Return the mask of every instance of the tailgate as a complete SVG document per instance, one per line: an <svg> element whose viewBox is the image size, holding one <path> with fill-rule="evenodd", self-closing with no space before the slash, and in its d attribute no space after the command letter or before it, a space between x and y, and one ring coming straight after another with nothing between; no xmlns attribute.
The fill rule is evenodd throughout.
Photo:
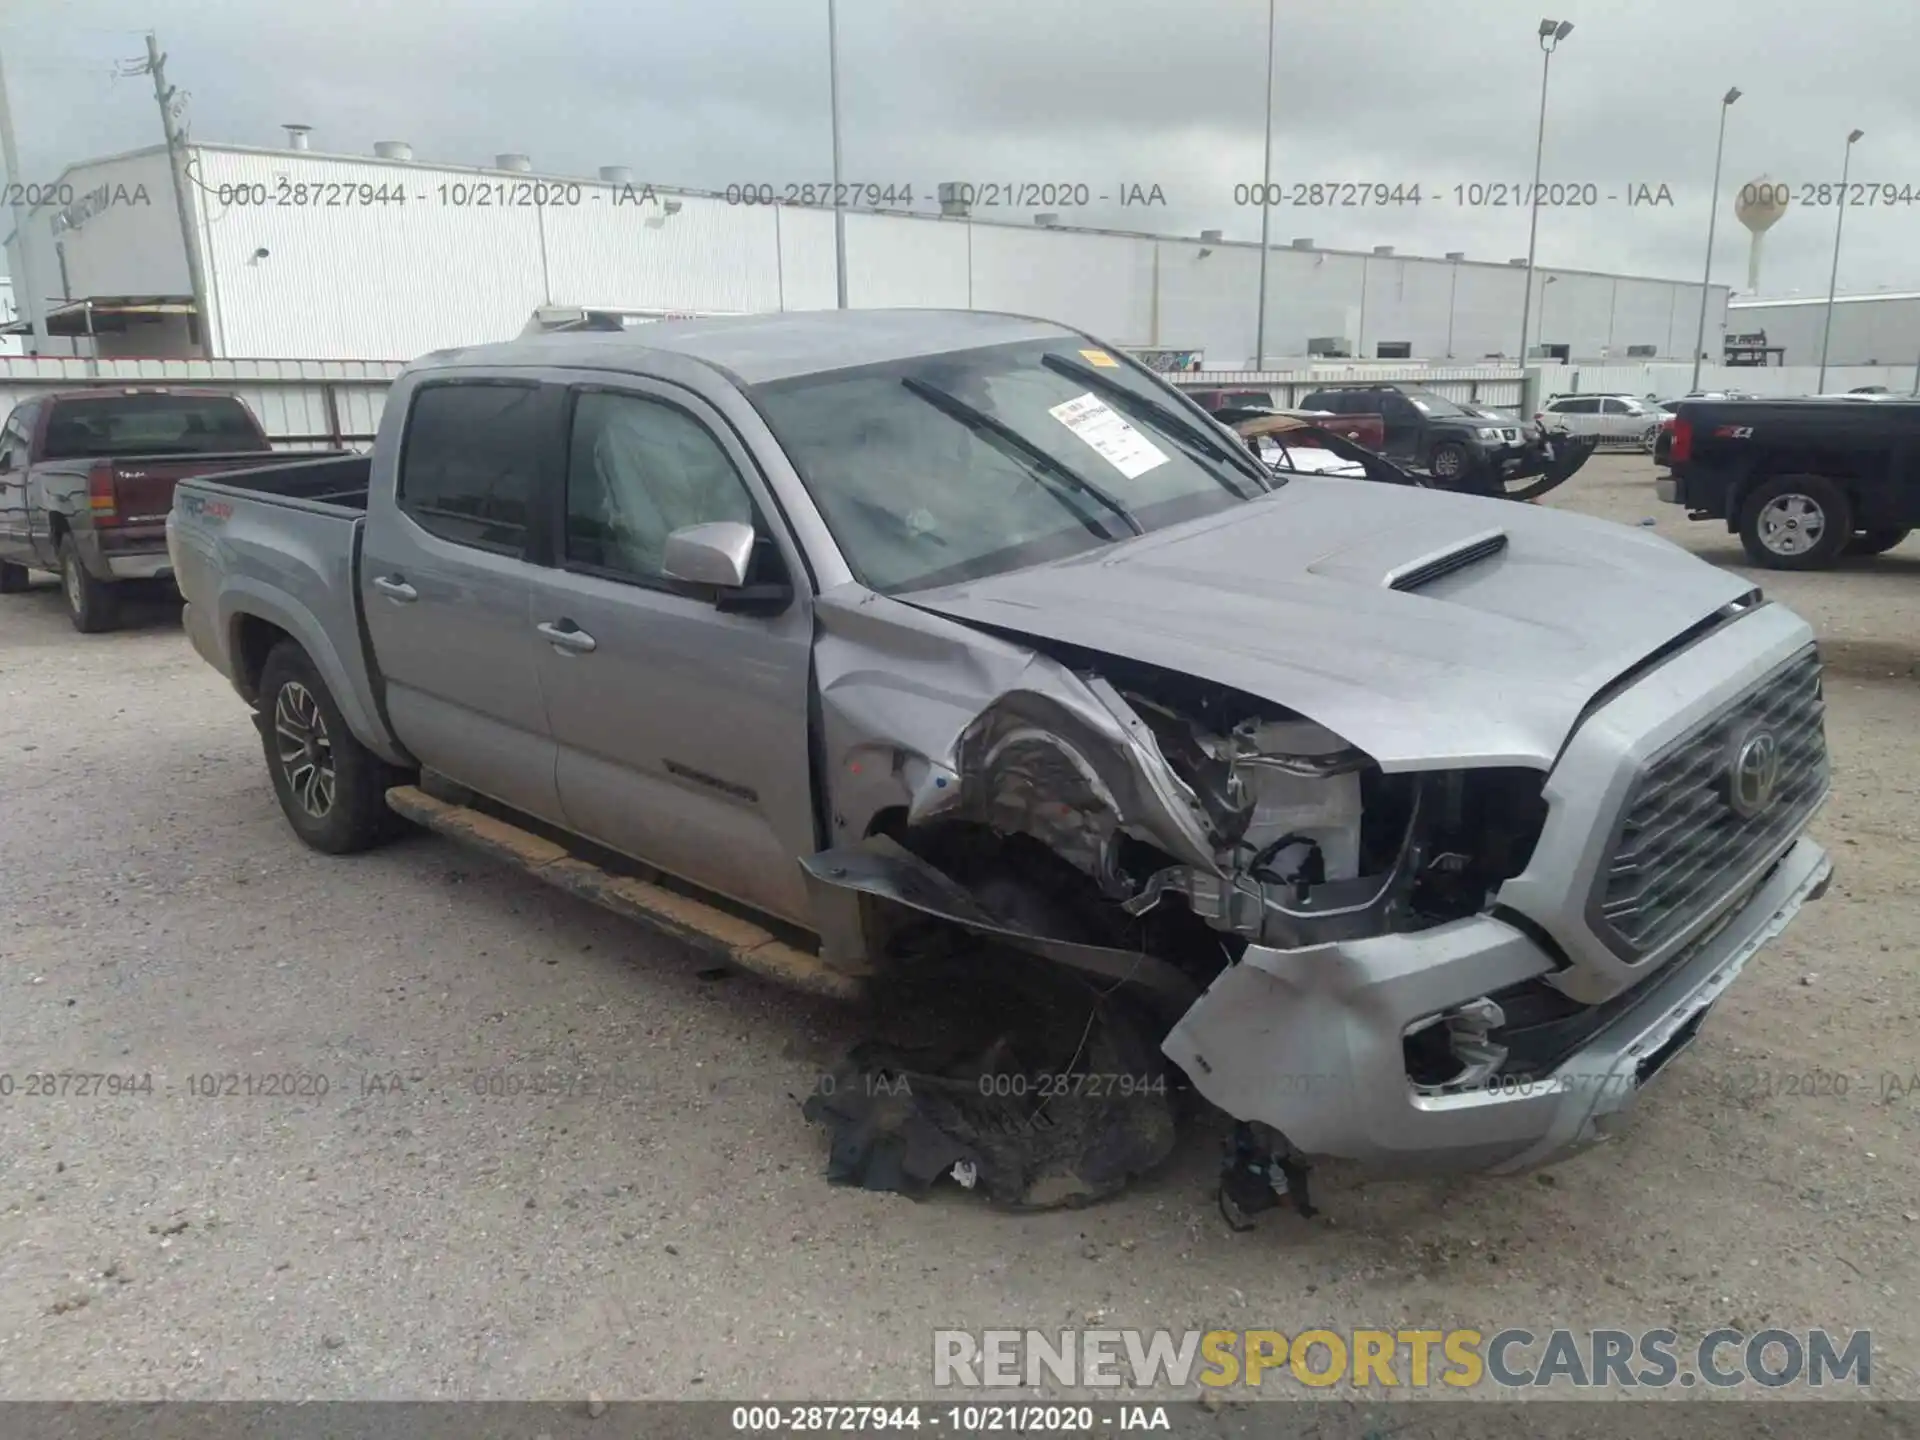
<svg viewBox="0 0 1920 1440"><path fill-rule="evenodd" d="M114 503L114 514L119 523L130 526L163 524L171 507L174 489L181 480L271 462L273 451L256 451L214 455L129 457L96 462L96 466L108 466Z"/></svg>

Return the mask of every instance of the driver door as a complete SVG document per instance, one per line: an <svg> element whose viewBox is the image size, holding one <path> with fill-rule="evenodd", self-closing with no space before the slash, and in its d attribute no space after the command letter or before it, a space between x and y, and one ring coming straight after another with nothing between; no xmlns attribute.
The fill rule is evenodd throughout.
<svg viewBox="0 0 1920 1440"><path fill-rule="evenodd" d="M555 524L555 563L534 578L531 622L537 630L540 684L557 750L557 786L567 825L585 837L772 915L806 925L810 909L799 858L817 849L808 740L812 631L809 599L798 588L783 614L734 614L677 590L661 572L666 535L688 525L718 521L752 522L762 537L756 553L756 582L800 573L769 528L770 505L750 456L724 421L691 391L666 383L623 378L616 387L585 383L572 388L566 479Z"/></svg>

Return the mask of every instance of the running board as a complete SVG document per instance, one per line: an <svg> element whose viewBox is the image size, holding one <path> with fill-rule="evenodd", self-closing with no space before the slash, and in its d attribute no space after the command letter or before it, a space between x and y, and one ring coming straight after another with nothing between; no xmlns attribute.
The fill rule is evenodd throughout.
<svg viewBox="0 0 1920 1440"><path fill-rule="evenodd" d="M399 786L385 792L389 807L404 817L464 845L486 853L568 893L647 926L735 966L792 989L841 1001L859 1000L865 993L865 976L832 967L819 957L790 945L750 921L677 892L633 878L618 876L574 856L559 844L477 810L441 801L412 786Z"/></svg>

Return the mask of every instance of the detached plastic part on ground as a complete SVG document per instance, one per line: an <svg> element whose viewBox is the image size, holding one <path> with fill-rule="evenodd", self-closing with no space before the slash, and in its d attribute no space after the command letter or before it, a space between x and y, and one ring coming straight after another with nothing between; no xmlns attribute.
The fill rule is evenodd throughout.
<svg viewBox="0 0 1920 1440"><path fill-rule="evenodd" d="M1159 1051L1153 1020L1098 983L1081 980L1033 957L971 944L922 965L879 997L880 1038L858 1044L804 1103L805 1117L831 1130L830 1181L921 1198L943 1177L1010 1209L1034 1210L1076 1206L1106 1198L1167 1159L1175 1146L1180 1096L1173 1073Z"/></svg>

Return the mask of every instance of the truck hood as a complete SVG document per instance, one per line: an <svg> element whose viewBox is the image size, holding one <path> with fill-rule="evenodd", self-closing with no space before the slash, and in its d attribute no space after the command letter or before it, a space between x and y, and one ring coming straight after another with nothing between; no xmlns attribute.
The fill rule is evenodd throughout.
<svg viewBox="0 0 1920 1440"><path fill-rule="evenodd" d="M1667 642L1754 589L1750 581L1707 564L1646 531L1520 503L1353 480L1298 477L1270 495L1223 513L1069 559L899 597L915 606L964 623L1136 660L1238 689L1313 719L1369 753L1385 770L1506 765L1550 766L1586 706L1602 689ZM1483 539L1492 552L1409 588L1392 588L1395 576Z"/></svg>

